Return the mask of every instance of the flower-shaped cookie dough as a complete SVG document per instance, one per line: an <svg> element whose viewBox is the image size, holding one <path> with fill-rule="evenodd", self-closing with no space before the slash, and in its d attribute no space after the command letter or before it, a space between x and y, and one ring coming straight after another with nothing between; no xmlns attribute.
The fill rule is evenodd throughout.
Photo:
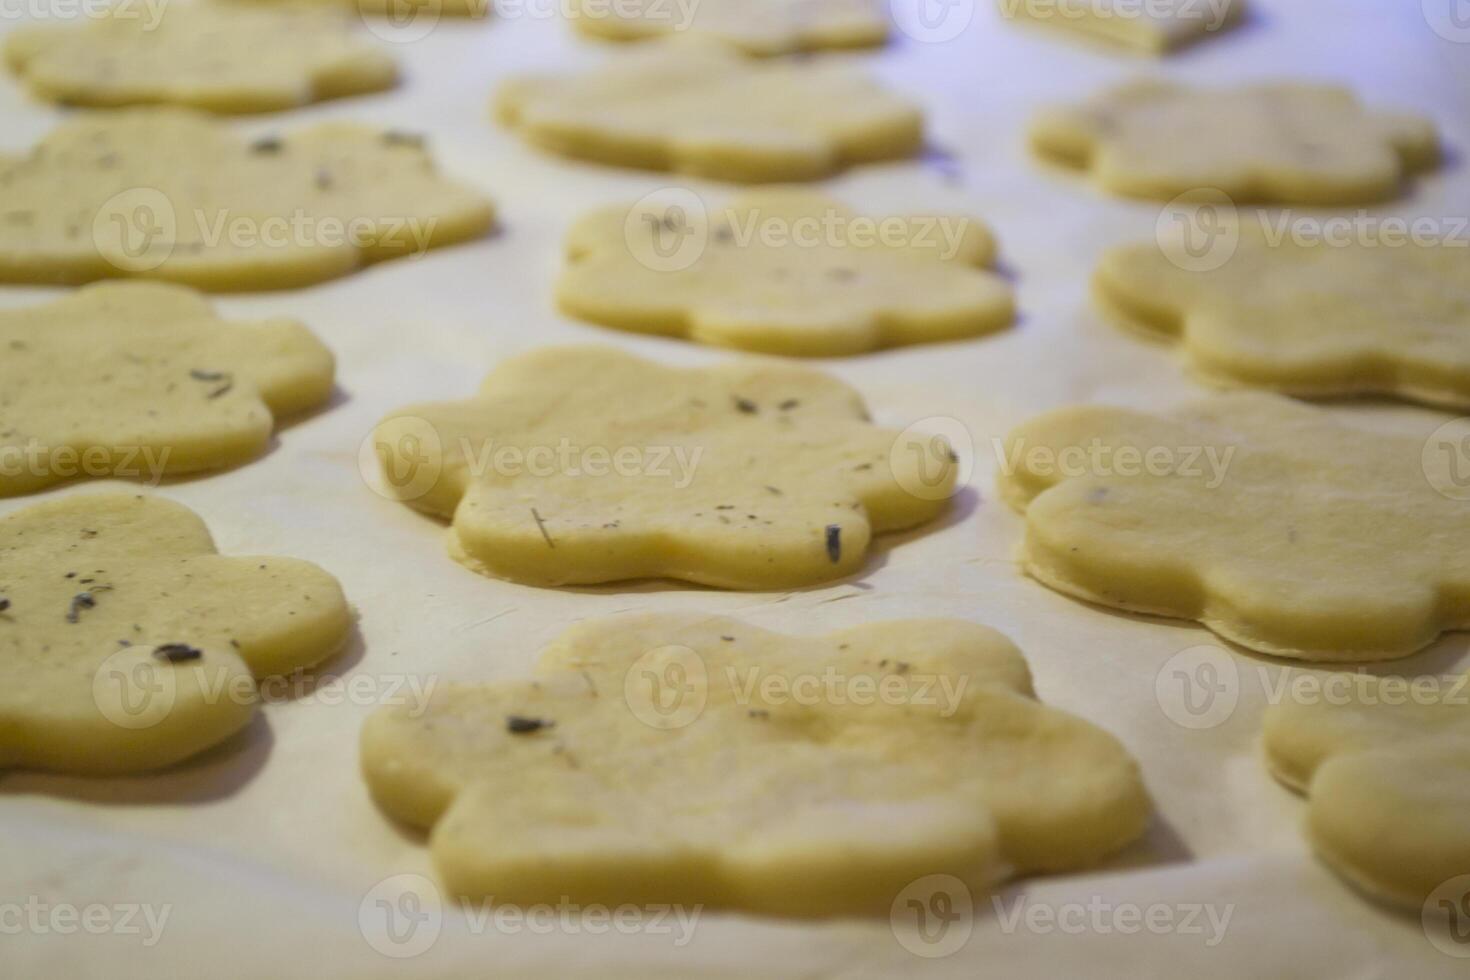
<svg viewBox="0 0 1470 980"><path fill-rule="evenodd" d="M565 632L539 659L536 680L442 688L412 711L386 709L369 718L362 735L363 770L374 797L390 815L428 829L434 862L452 894L522 904L556 901L712 905L794 916L887 911L905 885L923 875L947 872L980 889L1016 873L1068 870L1091 865L1140 836L1152 809L1133 759L1113 737L1089 723L1036 702L1024 658L1004 636L986 627L957 620L896 620L805 639L770 633L732 619L699 615L643 615L584 623Z"/></svg>
<svg viewBox="0 0 1470 980"><path fill-rule="evenodd" d="M222 113L258 112L285 109L315 101L390 88L398 77L392 58L351 34L341 13L287 8L272 9L224 3L191 3L165 7L155 18L138 7L115 7L109 16L77 26L40 26L21 29L9 35L4 50L6 62L38 96L59 103L105 107L149 103L169 103Z"/></svg>
<svg viewBox="0 0 1470 980"><path fill-rule="evenodd" d="M157 498L111 494L73 496L24 508L0 518L0 663L4 663L4 683L0 685L0 766L84 774L130 773L163 767L207 749L247 725L254 711L255 678L289 673L321 662L342 647L350 630L349 610L336 580L313 564L284 558L228 558L218 555L203 522L187 508Z"/></svg>
<svg viewBox="0 0 1470 980"><path fill-rule="evenodd" d="M1147 5L1131 0L998 0L1003 15L1013 19L1083 32L1091 36L1151 54L1159 54L1206 38L1236 23L1245 11L1245 0L1152 0Z"/></svg>
<svg viewBox="0 0 1470 980"><path fill-rule="evenodd" d="M270 440L275 418L318 406L331 397L334 357L303 325L284 319L239 326L219 319L201 296L180 286L145 283L111 283L90 286L48 305L0 312L0 497L28 493L77 477L122 477L147 480L238 465L262 453Z"/></svg>
<svg viewBox="0 0 1470 980"><path fill-rule="evenodd" d="M948 445L932 436L883 430L868 423L861 398L849 387L818 372L760 360L706 369L670 369L605 347L558 347L523 354L498 366L472 400L405 407L381 423L373 435L388 493L415 507L452 520L451 553L476 571L547 587L662 576L732 589L782 589L832 580L860 570L873 533L919 526L944 511L959 469Z"/></svg>
<svg viewBox="0 0 1470 980"><path fill-rule="evenodd" d="M1470 540L1463 503L1437 492L1426 475L1423 441L1339 424L1326 412L1272 394L1240 393L1216 396L1165 416L1101 406L1064 408L1021 425L1006 440L1000 488L1027 517L1023 556L1026 570L1043 583L1070 595L1126 610L1197 620L1228 639L1264 653L1310 660L1363 661L1404 656L1432 641L1442 631L1470 627Z"/></svg>
<svg viewBox="0 0 1470 980"><path fill-rule="evenodd" d="M753 182L820 179L850 164L912 156L922 146L922 116L916 107L844 65L814 61L776 63L749 59L721 43L683 39L652 42L614 58L603 68L575 75L522 77L505 83L496 95L496 114L533 144L554 153L614 165L680 172L723 180Z"/></svg>
<svg viewBox="0 0 1470 980"><path fill-rule="evenodd" d="M725 42L749 54L763 56L826 49L867 47L881 44L888 38L889 22L882 4L873 0L699 0L682 4L673 0L633 0L612 5L595 0L578 0L573 24L584 34L615 40L638 40L675 34L697 35Z"/></svg>
<svg viewBox="0 0 1470 980"><path fill-rule="evenodd" d="M247 142L210 117L178 108L143 108L81 115L58 126L25 157L0 157L0 281L81 283L120 275L164 279L208 289L271 289L304 285L343 275L369 262L407 255L478 236L491 226L494 211L484 197L439 177L417 137L337 123Z"/></svg>
<svg viewBox="0 0 1470 980"><path fill-rule="evenodd" d="M1381 200L1398 194L1408 173L1429 168L1438 161L1438 140L1433 123L1423 117L1366 110L1345 88L1297 83L1265 84L1229 89L1193 89L1162 82L1142 82L1117 87L1083 104L1046 110L1034 121L1030 134L1033 147L1048 158L1091 171L1100 188L1124 196L1164 199L1212 188L1240 201L1323 204Z"/></svg>
<svg viewBox="0 0 1470 980"><path fill-rule="evenodd" d="M1307 833L1323 860L1364 891L1385 900L1418 908L1437 887L1455 876L1470 874L1470 821L1466 817L1470 796L1470 676L1411 678L1337 674L1340 684L1322 683L1320 696L1282 701L1268 709L1265 724L1265 746L1269 767L1282 782L1310 797Z"/></svg>
<svg viewBox="0 0 1470 980"><path fill-rule="evenodd" d="M1337 243L1300 241L1288 234L1277 241L1255 223L1242 225L1234 252L1216 268L1189 271L1153 243L1114 248L1103 256L1093 281L1100 303L1126 323L1178 338L1191 368L1207 380L1274 389L1300 396L1382 394L1455 407L1470 407L1470 277L1466 277L1464 250L1436 244Z"/></svg>
<svg viewBox="0 0 1470 980"><path fill-rule="evenodd" d="M746 194L723 209L709 214L690 193L694 213L680 204L661 205L657 198L591 213L573 228L568 245L569 267L556 287L562 310L584 319L631 331L683 336L704 343L786 355L823 356L858 353L882 347L947 340L990 332L1009 324L1014 317L1013 293L1003 278L982 268L994 262L995 243L987 229L976 220L955 216L865 217L820 193L775 189Z"/></svg>

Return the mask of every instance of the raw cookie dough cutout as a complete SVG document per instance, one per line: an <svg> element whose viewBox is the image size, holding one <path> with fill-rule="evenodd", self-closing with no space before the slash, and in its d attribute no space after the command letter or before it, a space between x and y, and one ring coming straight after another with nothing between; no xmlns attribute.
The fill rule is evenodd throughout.
<svg viewBox="0 0 1470 980"><path fill-rule="evenodd" d="M64 104L106 107L167 102L218 113L245 113L281 110L322 100L387 89L397 81L394 60L360 34L350 31L346 15L284 6L277 8L196 1L163 6L161 15L148 15L140 5L114 8L110 16L81 24L31 26L11 32L4 46L5 61L39 98Z"/></svg>
<svg viewBox="0 0 1470 980"><path fill-rule="evenodd" d="M1028 573L1058 591L1109 607L1199 621L1227 639L1263 653L1315 661L1367 661L1407 656L1445 631L1470 627L1470 540L1463 503L1439 492L1426 476L1423 440L1379 433L1339 423L1323 410L1260 392L1215 396L1163 416L1104 406L1069 407L1045 414L1015 429L1007 438L999 489L1027 519L1021 558Z"/></svg>
<svg viewBox="0 0 1470 980"><path fill-rule="evenodd" d="M347 274L370 262L411 255L482 235L493 224L493 208L481 195L439 176L419 137L336 122L247 142L214 118L182 109L157 107L78 115L62 123L25 156L0 156L0 282L79 283L128 276L169 280L208 290L276 289L307 285Z"/></svg>
<svg viewBox="0 0 1470 980"><path fill-rule="evenodd" d="M1044 110L1033 122L1029 133L1033 149L1049 159L1088 171L1102 190L1129 197L1164 199L1212 188L1236 200L1322 205L1383 200L1400 193L1409 174L1434 167L1440 154L1434 123L1420 116L1365 109L1351 92L1341 87L1300 83L1259 84L1232 88L1198 89L1147 80L1117 87L1081 104Z"/></svg>
<svg viewBox="0 0 1470 980"><path fill-rule="evenodd" d="M283 319L241 325L220 319L200 295L180 286L144 283L107 283L89 286L59 300L36 307L0 311L0 498L32 492L77 477L118 477L155 480L167 476L228 468L255 458L266 449L277 419L324 404L332 393L335 358L301 323Z"/></svg>
<svg viewBox="0 0 1470 980"><path fill-rule="evenodd" d="M1245 11L1246 0L1151 0L1146 5L1132 0L998 0L1002 15L1014 20L1071 30L1143 53L1158 55L1213 36L1240 21Z"/></svg>
<svg viewBox="0 0 1470 980"><path fill-rule="evenodd" d="M552 901L709 905L791 916L884 912L906 884L929 873L951 873L977 889L1015 875L1090 867L1141 835L1152 810L1135 762L1115 738L1089 723L1036 701L1024 658L1004 636L984 626L956 620L893 621L812 637L788 637L715 616L646 614L584 623L568 630L541 655L533 681L444 686L415 710L383 709L368 719L362 734L362 768L374 797L388 814L429 833L434 863L452 895L524 904Z"/></svg>
<svg viewBox="0 0 1470 980"><path fill-rule="evenodd" d="M750 55L765 56L820 50L870 47L883 44L889 36L889 22L884 5L874 0L639 0L612 5L598 0L576 0L572 24L585 35L620 41L636 41L676 34L704 37L727 43Z"/></svg>
<svg viewBox="0 0 1470 980"><path fill-rule="evenodd" d="M1277 241L1257 223L1241 222L1235 250L1216 267L1190 271L1156 243L1121 246L1104 254L1094 277L1095 293L1104 309L1127 325L1178 339L1190 369L1209 382L1274 389L1304 398L1375 393L1454 408L1470 408L1470 278L1466 274L1467 255L1452 242L1417 244L1303 242L1286 233Z"/></svg>
<svg viewBox="0 0 1470 980"><path fill-rule="evenodd" d="M564 156L620 166L669 171L739 182L819 180L849 165L913 156L923 144L923 123L919 108L884 89L848 65L819 60L773 62L754 60L716 42L679 39L655 41L610 58L602 68L571 75L527 76L509 80L496 93L495 110L499 118L539 148Z"/></svg>
<svg viewBox="0 0 1470 980"><path fill-rule="evenodd" d="M218 556L205 524L187 508L159 498L108 494L72 496L24 508L0 518L0 662L5 665L0 691L0 768L24 768L93 775L134 773L164 767L210 748L246 725L254 713L254 678L285 674L320 663L343 647L351 627L348 607L336 580L313 564L286 558Z"/></svg>
<svg viewBox="0 0 1470 980"><path fill-rule="evenodd" d="M655 198L593 212L573 226L567 246L569 265L556 287L559 306L573 316L624 330L686 337L702 343L784 355L825 356L859 353L885 347L969 337L1001 329L1015 317L1012 290L1002 277L985 269L995 261L996 244L987 227L970 218L940 215L869 218L820 193L784 188L747 193L720 210L708 211L691 192L680 192L676 203L663 205Z"/></svg>
<svg viewBox="0 0 1470 980"><path fill-rule="evenodd" d="M1470 873L1470 701L1470 677L1376 677L1353 674L1350 698L1287 699L1268 708L1265 723L1265 748L1270 769L1285 784L1309 797L1307 833L1321 858L1354 885L1376 898L1417 909L1446 880Z"/></svg>
<svg viewBox="0 0 1470 980"><path fill-rule="evenodd" d="M455 558L476 571L533 585L558 586L665 577L730 589L785 589L829 581L860 571L873 534L923 525L945 511L959 468L949 448L915 432L898 433L872 426L857 392L820 372L767 361L739 362L706 369L672 369L605 347L556 347L519 355L496 367L473 399L405 407L379 424L372 437L388 494L428 513L451 520L450 549Z"/></svg>

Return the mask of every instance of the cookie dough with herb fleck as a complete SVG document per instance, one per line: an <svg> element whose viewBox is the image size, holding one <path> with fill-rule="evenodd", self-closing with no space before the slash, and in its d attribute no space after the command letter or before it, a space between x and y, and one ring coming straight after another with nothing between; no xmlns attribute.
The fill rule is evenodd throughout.
<svg viewBox="0 0 1470 980"><path fill-rule="evenodd" d="M573 24L585 35L620 41L641 40L675 34L705 37L727 43L751 55L768 56L826 49L860 48L881 45L889 35L889 21L885 7L877 0L630 0L611 5L594 0L575 0Z"/></svg>
<svg viewBox="0 0 1470 980"><path fill-rule="evenodd" d="M858 163L913 157L923 145L923 120L919 108L845 64L821 60L771 62L751 59L715 42L681 39L652 42L610 58L603 67L573 75L524 76L506 81L495 96L497 116L533 144L554 154L618 166L670 171L729 181L750 182L816 180Z"/></svg>
<svg viewBox="0 0 1470 980"><path fill-rule="evenodd" d="M559 586L667 577L729 589L787 589L839 578L861 571L873 534L923 525L945 511L959 468L949 448L916 433L899 433L872 426L857 392L820 372L755 359L701 370L668 368L606 347L553 347L515 356L492 372L475 398L405 407L381 422L371 437L383 471L384 492L420 510L451 520L450 549L458 560L480 572L534 585Z"/></svg>
<svg viewBox="0 0 1470 980"><path fill-rule="evenodd" d="M331 122L247 140L211 117L179 108L149 107L69 117L26 155L0 157L0 282L83 283L105 278L142 277L175 281L206 290L276 289L307 285L347 274L370 262L415 254L482 235L493 224L493 207L480 193L440 177L419 136Z"/></svg>
<svg viewBox="0 0 1470 980"><path fill-rule="evenodd" d="M1386 243L1299 241L1283 228L1280 238L1254 222L1241 222L1233 250L1214 267L1192 270L1154 242L1117 247L1104 254L1094 277L1095 292L1104 310L1126 325L1178 340L1189 367L1205 381L1268 388L1301 397L1375 394L1461 409L1470 408L1470 287L1464 243L1450 238Z"/></svg>
<svg viewBox="0 0 1470 980"><path fill-rule="evenodd" d="M1163 415L1105 406L1074 406L1049 412L1020 426L1006 438L999 485L1006 499L1025 513L1024 564L1027 573L1060 592L1113 608L1198 621L1232 642L1270 655L1314 661L1361 662L1408 656L1446 631L1470 628L1470 528L1465 521L1465 503L1430 482L1425 438L1385 434L1337 421L1329 412L1275 395L1251 392L1215 396Z"/></svg>
<svg viewBox="0 0 1470 980"><path fill-rule="evenodd" d="M879 348L969 337L1001 329L1014 319L1014 301L1009 284L991 270L997 247L988 229L975 219L953 215L863 217L826 195L790 188L750 192L721 209L708 209L691 192L593 212L575 224L568 241L568 267L557 286L557 299L565 313L624 330L686 337L704 343L783 355L826 356L858 353Z"/></svg>
<svg viewBox="0 0 1470 980"><path fill-rule="evenodd" d="M1357 673L1345 687L1351 695L1280 701L1267 708L1264 741L1269 768L1283 783L1309 797L1307 833L1320 857L1351 883L1376 898L1419 910L1437 887L1454 876L1470 874L1470 822L1465 818L1470 800L1470 676L1380 677Z"/></svg>
<svg viewBox="0 0 1470 980"><path fill-rule="evenodd" d="M362 768L376 802L395 819L429 831L429 847L448 894L513 903L685 903L788 916L885 913L906 884L926 874L946 873L982 890L1013 875L1089 868L1141 835L1152 810L1135 761L1114 737L1085 721L1037 702L1024 657L1004 636L984 626L957 620L890 621L812 637L784 636L715 615L644 614L582 623L565 632L540 656L534 680L440 687L424 705L379 710L362 733Z"/></svg>
<svg viewBox="0 0 1470 980"><path fill-rule="evenodd" d="M350 628L349 610L337 581L315 565L289 558L220 556L203 522L186 507L152 496L80 494L27 507L0 518L0 663L0 767L95 775L127 774L160 768L194 756L246 726L255 711L255 678L286 674L327 660L345 644Z"/></svg>
<svg viewBox="0 0 1470 980"><path fill-rule="evenodd" d="M1080 104L1046 109L1032 123L1030 137L1033 147L1046 158L1090 172L1100 189L1123 196L1166 200L1203 191L1221 192L1238 202L1325 205L1380 201L1400 194L1410 174L1434 167L1440 155L1436 126L1425 117L1366 108L1348 89L1330 85L1287 82L1212 89L1192 88L1161 81L1141 81L1118 86Z"/></svg>
<svg viewBox="0 0 1470 980"><path fill-rule="evenodd" d="M241 325L220 319L201 295L180 286L150 283L102 283L41 306L0 311L0 497L33 492L74 478L118 477L155 482L164 476L227 468L251 460L265 450L278 418L322 405L333 391L334 357L301 323L283 319Z"/></svg>
<svg viewBox="0 0 1470 980"><path fill-rule="evenodd" d="M108 107L153 103L176 104L219 113L241 113L283 110L315 101L390 88L398 78L394 60L359 33L350 32L347 17L338 12L304 10L298 7L265 8L213 2L193 2L163 7L161 15L149 16L140 5L113 8L109 16L76 25L42 25L19 29L8 36L4 49L5 60L38 97L63 104Z"/></svg>

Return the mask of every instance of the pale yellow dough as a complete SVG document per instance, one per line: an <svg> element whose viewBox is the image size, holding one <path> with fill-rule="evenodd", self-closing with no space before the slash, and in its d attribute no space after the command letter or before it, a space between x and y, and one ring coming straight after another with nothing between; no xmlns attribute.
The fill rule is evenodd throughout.
<svg viewBox="0 0 1470 980"><path fill-rule="evenodd" d="M273 557L226 558L218 555L203 521L183 506L150 496L74 495L29 507L0 518L0 675L0 768L28 768L80 774L121 774L160 768L198 754L245 726L253 715L254 678L279 675L318 664L343 646L350 628L349 610L336 580L312 563Z"/></svg>
<svg viewBox="0 0 1470 980"><path fill-rule="evenodd" d="M1134 0L998 0L1002 15L1016 20L1073 30L1144 53L1157 55L1212 36L1240 21L1246 6L1245 0L1166 0L1148 0L1147 4Z"/></svg>
<svg viewBox="0 0 1470 980"><path fill-rule="evenodd" d="M541 655L534 681L440 687L425 706L384 709L369 719L362 734L362 764L372 795L390 816L428 830L435 865L452 894L507 903L683 903L795 916L884 912L907 883L926 874L948 873L979 889L1018 873L1069 870L1092 865L1141 835L1152 810L1135 762L1115 738L1085 721L1036 702L1024 658L1004 636L986 627L957 620L892 621L809 638L775 634L720 616L646 614L575 625Z"/></svg>
<svg viewBox="0 0 1470 980"><path fill-rule="evenodd" d="M275 289L306 285L346 274L369 262L409 255L481 235L493 224L493 208L480 194L439 177L418 138L336 122L248 142L211 117L181 109L150 107L80 115L61 124L25 156L0 157L0 281L75 283L126 276L166 279L210 290Z"/></svg>
<svg viewBox="0 0 1470 980"><path fill-rule="evenodd" d="M243 113L282 110L319 100L387 89L395 83L398 74L392 57L350 30L344 14L282 6L276 9L197 1L165 6L156 23L140 4L114 8L113 16L76 25L45 25L19 29L8 36L4 50L6 62L41 99L68 104L107 107L166 102L219 113Z"/></svg>
<svg viewBox="0 0 1470 980"><path fill-rule="evenodd" d="M674 34L700 36L722 41L752 55L765 56L817 50L869 47L884 44L890 31L885 6L878 0L625 0L616 4L601 0L575 0L571 22L585 35L620 41L642 40Z"/></svg>
<svg viewBox="0 0 1470 980"><path fill-rule="evenodd" d="M1310 797L1307 832L1320 856L1351 882L1378 898L1417 909L1438 886L1456 876L1470 874L1470 700L1470 677L1384 678L1353 676L1350 697L1291 699L1270 706L1265 719L1265 749L1270 767L1279 780Z"/></svg>
<svg viewBox="0 0 1470 980"><path fill-rule="evenodd" d="M1304 397L1376 393L1456 408L1470 407L1470 286L1466 250L1450 241L1438 244L1333 243L1301 241L1253 223L1242 223L1234 252L1217 269L1186 271L1155 243L1122 246L1104 253L1093 281L1101 306L1127 324L1179 339L1190 367L1207 381L1268 388Z"/></svg>
<svg viewBox="0 0 1470 980"><path fill-rule="evenodd" d="M781 589L828 581L861 571L872 534L922 525L945 510L959 468L947 446L937 453L934 438L871 426L858 393L821 373L767 361L742 362L706 369L672 369L603 347L557 347L522 354L499 365L474 399L406 407L389 416L372 434L389 493L422 510L452 520L451 553L478 572L549 587L661 576L731 589Z"/></svg>
<svg viewBox="0 0 1470 980"><path fill-rule="evenodd" d="M117 476L144 479L230 467L252 459L267 448L277 417L322 405L333 391L334 357L303 325L286 319L239 325L220 320L202 297L183 287L142 282L92 285L47 305L0 312L0 497L32 492L75 477Z"/></svg>
<svg viewBox="0 0 1470 980"><path fill-rule="evenodd" d="M1117 87L1081 104L1044 110L1029 129L1032 146L1043 156L1090 172L1101 189L1129 197L1162 199L1209 190L1221 191L1235 200L1324 205L1382 200L1402 191L1407 174L1434 166L1439 157L1435 124L1423 117L1365 109L1351 92L1340 87L1299 83L1261 84L1234 88L1198 89L1150 80Z"/></svg>
<svg viewBox="0 0 1470 980"><path fill-rule="evenodd" d="M685 337L703 343L783 355L824 356L860 353L883 347L957 339L987 333L1008 325L1014 317L1013 291L1002 277L984 269L995 261L995 240L979 221L954 215L866 218L823 194L799 190L777 189L747 193L723 208L692 215L651 202L596 211L576 223L568 239L569 266L556 287L560 308L574 316L625 330ZM662 251L674 246L691 249L690 264L660 262Z"/></svg>
<svg viewBox="0 0 1470 980"><path fill-rule="evenodd" d="M1315 661L1367 661L1404 656L1430 643L1441 631L1470 628L1470 538L1465 534L1464 503L1437 493L1425 474L1422 439L1384 435L1336 422L1322 410L1267 393L1237 393L1207 399L1165 416L1094 405L1047 412L1008 435L999 488L1027 518L1022 558L1027 572L1054 589L1094 602L1127 610L1197 620L1227 639L1261 652Z"/></svg>
<svg viewBox="0 0 1470 980"><path fill-rule="evenodd" d="M819 179L852 164L913 156L923 144L923 123L919 109L846 65L814 60L795 62L756 61L716 42L681 39L652 42L611 58L604 67L575 75L521 77L504 83L496 95L495 110L500 119L538 147L561 155L615 165L677 172L730 181L763 182Z"/></svg>

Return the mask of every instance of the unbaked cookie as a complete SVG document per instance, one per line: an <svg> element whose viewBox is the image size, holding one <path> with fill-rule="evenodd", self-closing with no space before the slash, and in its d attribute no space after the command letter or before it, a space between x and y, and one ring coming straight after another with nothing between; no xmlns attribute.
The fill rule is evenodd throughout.
<svg viewBox="0 0 1470 980"><path fill-rule="evenodd" d="M224 468L250 460L265 450L278 417L322 405L332 393L334 357L304 326L288 319L236 325L218 318L203 297L180 286L143 283L95 284L46 305L0 312L0 497L32 492L66 480L84 477L125 477L155 482L165 476Z"/></svg>
<svg viewBox="0 0 1470 980"><path fill-rule="evenodd" d="M493 208L480 194L439 177L418 136L337 123L246 142L213 118L182 109L157 107L84 114L65 121L23 157L0 157L0 281L78 283L126 275L171 280L206 289L270 289L306 285L345 274L369 262L409 255L478 236L493 224Z"/></svg>
<svg viewBox="0 0 1470 980"><path fill-rule="evenodd" d="M1194 89L1163 82L1142 82L1117 87L1081 105L1044 110L1034 121L1029 135L1034 149L1050 159L1090 171L1100 188L1124 196L1164 199L1212 188L1238 200L1322 205L1390 198L1401 190L1407 174L1432 167L1438 160L1438 137L1433 123L1424 117L1367 110L1349 91L1340 87L1299 83L1263 84L1227 89Z"/></svg>
<svg viewBox="0 0 1470 980"><path fill-rule="evenodd" d="M818 60L778 62L752 60L717 42L681 39L656 41L610 59L604 68L573 75L524 77L506 82L495 96L498 117L538 147L561 155L621 166L674 171L723 180L753 182L820 179L850 164L907 157L919 151L924 136L920 110L848 66Z"/></svg>
<svg viewBox="0 0 1470 980"><path fill-rule="evenodd" d="M1286 231L1243 221L1233 252L1216 267L1192 271L1153 242L1114 248L1104 255L1094 277L1095 292L1103 308L1126 324L1178 339L1190 367L1207 381L1269 388L1300 396L1315 397L1354 394L1379 394L1459 408L1470 407L1470 277L1466 277L1467 254L1452 241L1416 243L1299 241Z"/></svg>
<svg viewBox="0 0 1470 980"><path fill-rule="evenodd" d="M1227 639L1268 654L1318 661L1366 661L1405 656L1431 642L1442 631L1470 627L1470 536L1465 533L1464 504L1436 490L1426 475L1423 440L1377 433L1338 423L1328 413L1273 394L1241 393L1213 397L1165 416L1096 405L1049 412L1017 428L1006 440L999 484L1005 497L1027 516L1022 558L1028 573L1055 589L1093 602L1132 611L1198 620Z"/></svg>
<svg viewBox="0 0 1470 980"><path fill-rule="evenodd" d="M350 629L349 609L336 580L315 565L289 558L229 558L218 555L203 521L183 506L150 496L75 495L25 508L0 518L0 659L5 665L5 682L0 685L0 768L28 768L80 774L122 774L160 768L195 755L244 727L254 714L255 678L289 673L321 662L343 647Z"/></svg>
<svg viewBox="0 0 1470 980"><path fill-rule="evenodd" d="M1270 768L1281 781L1310 797L1307 831L1320 857L1350 881L1375 897L1417 908L1446 880L1470 873L1470 822L1465 818L1470 801L1470 676L1410 678L1358 674L1333 676L1306 689L1309 697L1291 697L1268 708L1265 724L1265 747Z"/></svg>
<svg viewBox="0 0 1470 980"><path fill-rule="evenodd" d="M1069 870L1092 865L1142 834L1152 810L1135 762L1117 740L1092 724L1036 702L1024 658L1006 638L987 627L956 620L889 621L811 638L777 635L722 616L648 614L575 625L541 655L535 680L444 687L413 710L384 709L367 720L362 737L363 770L374 797L391 816L427 830L436 867L452 894L511 903L673 903L720 906L791 916L885 912L907 884L924 875L946 872L979 889L1015 874Z"/></svg>
<svg viewBox="0 0 1470 980"><path fill-rule="evenodd" d="M991 332L1009 324L1015 315L1012 291L1004 279L984 268L994 263L996 247L988 228L972 218L942 215L866 217L819 193L784 188L750 193L711 213L692 192L596 211L575 224L568 242L569 266L556 287L559 304L568 314L620 329L686 337L703 343L786 355L825 356L857 353L883 347L948 340Z"/></svg>
<svg viewBox="0 0 1470 980"><path fill-rule="evenodd" d="M873 533L915 527L944 511L959 469L949 445L915 432L898 433L872 426L857 392L819 372L758 360L704 369L672 369L603 347L556 347L516 356L496 368L473 399L407 407L392 414L372 434L388 495L452 522L450 552L476 571L537 585L554 586L661 577L732 589L782 589L828 581L860 571Z"/></svg>
<svg viewBox="0 0 1470 980"><path fill-rule="evenodd" d="M349 31L346 18L340 13L288 7L271 8L212 2L192 2L162 7L160 15L150 16L141 5L123 5L102 19L88 21L82 26L37 25L10 33L4 48L6 62L40 98L67 104L109 107L147 103L169 103L222 113L258 112L285 109L319 100L387 89L397 81L396 65L388 55Z"/></svg>
<svg viewBox="0 0 1470 980"><path fill-rule="evenodd" d="M1145 53L1158 54L1207 38L1237 22L1244 12L1245 0L1149 0L1148 4L1134 0L998 0L1002 14L1008 18L1077 31Z"/></svg>
<svg viewBox="0 0 1470 980"><path fill-rule="evenodd" d="M600 0L575 0L572 16L574 25L584 34L619 41L641 40L675 34L709 37L732 45L751 55L765 56L825 49L870 47L884 43L889 35L889 22L883 6L873 0L626 0L617 4Z"/></svg>

